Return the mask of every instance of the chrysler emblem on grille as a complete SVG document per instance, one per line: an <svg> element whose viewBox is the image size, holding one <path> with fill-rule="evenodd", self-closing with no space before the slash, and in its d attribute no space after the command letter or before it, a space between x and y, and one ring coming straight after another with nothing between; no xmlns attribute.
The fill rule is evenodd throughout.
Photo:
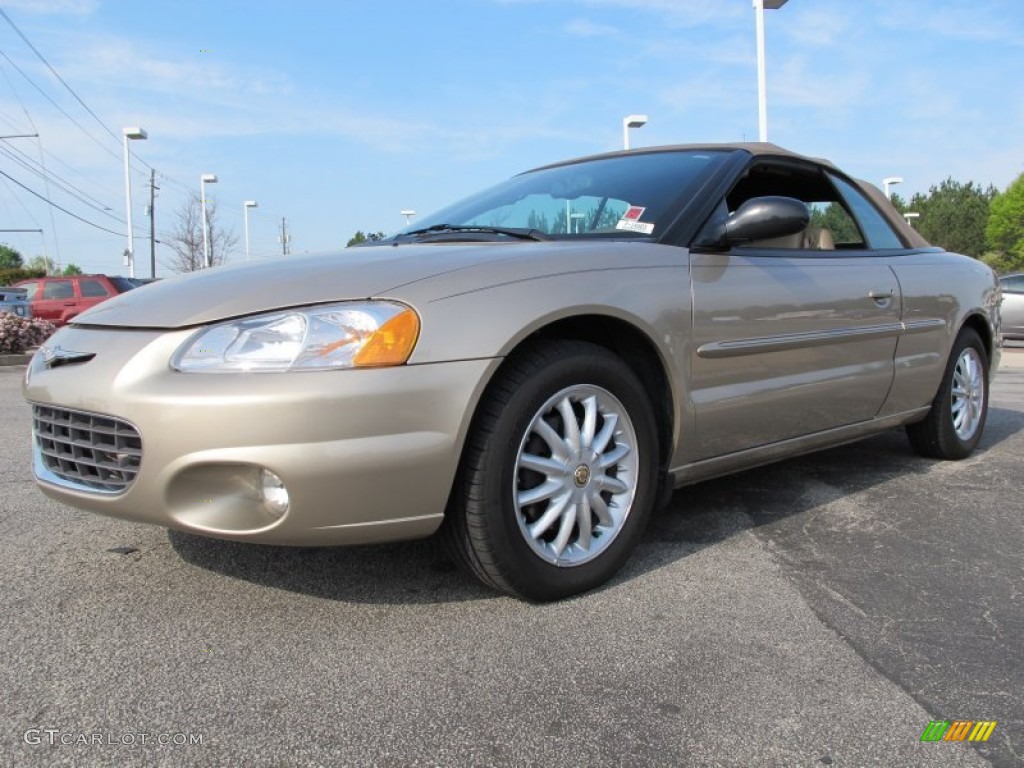
<svg viewBox="0 0 1024 768"><path fill-rule="evenodd" d="M68 364L87 362L95 357L96 353L89 353L77 352L64 349L57 345L51 347L44 345L40 349L44 365L48 368L53 368Z"/></svg>

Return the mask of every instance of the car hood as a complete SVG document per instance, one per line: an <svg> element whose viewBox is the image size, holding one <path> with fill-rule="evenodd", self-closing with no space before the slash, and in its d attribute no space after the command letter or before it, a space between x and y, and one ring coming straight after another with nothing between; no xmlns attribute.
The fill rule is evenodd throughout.
<svg viewBox="0 0 1024 768"><path fill-rule="evenodd" d="M74 324L141 328L176 329L267 311L335 301L386 296L401 286L487 263L520 258L540 249L558 248L558 243L487 243L483 244L378 246L347 249L339 252L225 266L164 280L135 289L99 304L75 318Z"/></svg>

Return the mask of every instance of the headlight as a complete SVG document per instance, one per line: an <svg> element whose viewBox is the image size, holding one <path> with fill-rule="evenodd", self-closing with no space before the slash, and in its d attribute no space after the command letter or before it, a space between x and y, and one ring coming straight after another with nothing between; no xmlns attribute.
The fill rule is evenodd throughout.
<svg viewBox="0 0 1024 768"><path fill-rule="evenodd" d="M176 370L187 372L259 372L391 366L405 364L412 352L419 333L419 318L412 308L395 302L372 301L368 302L350 302L275 312L222 323L204 328L186 341L173 356L171 363Z"/></svg>

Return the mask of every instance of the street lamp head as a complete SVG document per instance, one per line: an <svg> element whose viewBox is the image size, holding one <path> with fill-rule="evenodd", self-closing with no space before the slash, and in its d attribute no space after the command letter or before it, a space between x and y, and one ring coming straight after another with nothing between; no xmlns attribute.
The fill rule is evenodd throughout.
<svg viewBox="0 0 1024 768"><path fill-rule="evenodd" d="M883 185L889 186L903 183L904 180L903 177L894 176L890 177L883 178Z"/></svg>
<svg viewBox="0 0 1024 768"><path fill-rule="evenodd" d="M258 202L254 200L245 200L244 203L245 208L253 208L258 207Z"/></svg>
<svg viewBox="0 0 1024 768"><path fill-rule="evenodd" d="M639 128L645 125L648 121L648 115L638 115L637 114L626 116L623 120L624 125L628 128Z"/></svg>
<svg viewBox="0 0 1024 768"><path fill-rule="evenodd" d="M144 140L148 138L148 134L146 130L140 127L125 127L122 129L123 135L126 139L139 140Z"/></svg>
<svg viewBox="0 0 1024 768"><path fill-rule="evenodd" d="M201 182L206 183L215 183L218 181L218 177L214 174L201 174Z"/></svg>
<svg viewBox="0 0 1024 768"><path fill-rule="evenodd" d="M414 216L416 215L416 211L411 209L404 209L400 211L400 214L404 216Z"/></svg>
<svg viewBox="0 0 1024 768"><path fill-rule="evenodd" d="M767 10L776 10L780 8L788 2L788 0L762 0L763 4L763 8Z"/></svg>

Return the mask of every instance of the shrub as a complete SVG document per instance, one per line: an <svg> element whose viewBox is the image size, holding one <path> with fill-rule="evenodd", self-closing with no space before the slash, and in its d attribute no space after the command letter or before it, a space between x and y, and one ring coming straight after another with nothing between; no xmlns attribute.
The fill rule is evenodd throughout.
<svg viewBox="0 0 1024 768"><path fill-rule="evenodd" d="M980 257L981 261L991 267L997 274L1002 275L1020 272L1024 272L1024 254L1020 255L1013 253L987 252Z"/></svg>
<svg viewBox="0 0 1024 768"><path fill-rule="evenodd" d="M12 268L0 268L0 286L9 286L16 282L27 279L41 277L45 276L45 271L40 269Z"/></svg>
<svg viewBox="0 0 1024 768"><path fill-rule="evenodd" d="M38 346L55 332L56 327L52 322L36 318L28 319L10 313L2 312L0 316L0 354L20 354L31 348Z"/></svg>

